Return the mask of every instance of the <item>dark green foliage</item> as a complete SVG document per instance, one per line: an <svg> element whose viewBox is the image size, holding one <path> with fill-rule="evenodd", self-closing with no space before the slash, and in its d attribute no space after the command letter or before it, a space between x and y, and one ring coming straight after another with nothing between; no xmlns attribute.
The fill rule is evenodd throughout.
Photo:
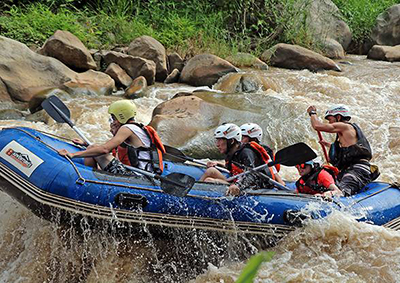
<svg viewBox="0 0 400 283"><path fill-rule="evenodd" d="M377 16L391 6L400 3L400 0L337 0L333 0L341 12L343 16L343 20L347 23L352 31L354 40L359 41L369 37L370 33L375 25Z"/></svg>
<svg viewBox="0 0 400 283"><path fill-rule="evenodd" d="M49 7L41 4L38 4L33 6L28 6L26 9L14 7L7 11L4 16L0 17L0 31L1 35L11 38L30 45L40 45L57 30L67 30L74 34L86 44L91 43L97 35L89 27L91 18L83 17L81 13L71 11L64 8L59 8L59 10L56 14L51 11Z"/></svg>
<svg viewBox="0 0 400 283"><path fill-rule="evenodd" d="M308 16L299 8L298 0L195 0L191 1L171 0L46 0L39 1L29 0L5 0L0 3L0 34L17 40L27 44L39 46L58 29L70 31L83 41L89 48L108 48L118 44L127 45L135 38L142 35L149 35L155 38L168 48L189 56L202 52L210 52L223 57L239 51L252 53L257 55L278 42L291 43L318 49L313 42L305 25L294 21L303 15L304 19ZM356 41L362 41L369 35L378 14L399 0L333 0L342 12L344 19L349 25Z"/></svg>

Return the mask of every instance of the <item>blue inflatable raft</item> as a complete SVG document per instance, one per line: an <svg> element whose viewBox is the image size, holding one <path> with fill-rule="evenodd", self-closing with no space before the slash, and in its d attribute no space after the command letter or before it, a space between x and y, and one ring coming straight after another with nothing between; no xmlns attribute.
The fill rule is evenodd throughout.
<svg viewBox="0 0 400 283"><path fill-rule="evenodd" d="M325 217L334 209L349 211L358 215L359 220L396 229L400 228L400 192L397 186L386 183L376 182L370 183L360 194L347 198L337 198L330 202L325 201L320 198L288 191L265 189L248 191L245 195L238 197L225 197L226 186L197 182L184 198L171 195L161 190L159 181L146 177L130 177L114 176L102 171L86 167L81 159L71 161L59 155L56 150L65 148L72 152L79 150L76 146L41 132L29 128L15 127L0 130L0 175L2 190L21 203L38 216L51 220L53 215L72 215L76 217L86 217L96 220L117 221L128 225L141 224L151 226L208 230L249 234L268 235L279 238L291 231L305 218L318 218ZM200 167L165 161L165 175L174 172L184 173L198 179L205 170Z"/></svg>

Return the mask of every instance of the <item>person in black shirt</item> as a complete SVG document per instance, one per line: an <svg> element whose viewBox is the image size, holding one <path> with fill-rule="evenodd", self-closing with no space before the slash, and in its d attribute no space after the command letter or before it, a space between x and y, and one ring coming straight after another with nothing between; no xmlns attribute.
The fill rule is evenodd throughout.
<svg viewBox="0 0 400 283"><path fill-rule="evenodd" d="M241 144L241 130L237 125L229 123L221 125L217 128L214 134L216 141L216 145L219 151L226 156L225 159L225 167L230 171L230 175L233 176L240 174L249 168L253 168L265 163L256 151L246 144ZM227 194L234 195L239 195L241 188L255 186L260 187L261 183L261 179L258 175L250 174L246 175L246 177L235 180L231 185L227 180L226 176L216 169L217 162L208 162L207 164L208 168L199 181L218 183L230 184Z"/></svg>

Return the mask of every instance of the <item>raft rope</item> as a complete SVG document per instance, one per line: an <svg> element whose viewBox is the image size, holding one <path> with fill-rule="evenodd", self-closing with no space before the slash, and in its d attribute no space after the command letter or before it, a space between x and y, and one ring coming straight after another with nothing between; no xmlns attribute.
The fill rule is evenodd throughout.
<svg viewBox="0 0 400 283"><path fill-rule="evenodd" d="M98 184L115 186L148 191L159 193L163 193L166 194L163 190L148 188L119 183L109 182L94 180L86 179L80 174L79 170L75 164L69 157L65 156L65 157L74 169L78 177L75 183L82 185L85 183L91 183ZM7 127L2 130L11 129L18 130L28 135L46 146L58 154L58 150L53 147L42 140L38 137L25 130L18 127ZM222 199L227 199L224 197L212 197L192 195L189 194L185 197L198 198L213 201L218 201ZM62 138L55 135L49 134L43 131L37 131L44 134L60 138ZM152 182L154 186L157 183ZM63 138L67 141L69 139Z"/></svg>
<svg viewBox="0 0 400 283"><path fill-rule="evenodd" d="M74 169L78 177L75 183L82 185L86 183L90 183L123 187L133 189L149 191L158 193L162 193L166 194L163 190L148 188L118 183L87 179L83 178L76 165L68 156L65 157ZM320 200L320 198L316 198L315 196L309 195L290 193L279 193L275 192L271 193L261 192L246 192L245 195L254 196L274 196L276 197L287 196L299 198L308 199ZM28 135L46 146L58 154L58 150L53 147L45 142L40 138L25 130L18 127L5 127L7 128L2 128L3 130L10 129L18 130ZM214 197L202 196L187 194L185 197L200 199L217 202L219 203L221 200L225 200L228 198L226 196L220 197ZM34 130L43 134L65 140L72 141L71 139L60 136L43 131L39 130ZM340 207L342 205L331 199L331 201ZM152 180L150 180L153 185L157 184Z"/></svg>
<svg viewBox="0 0 400 283"><path fill-rule="evenodd" d="M398 183L394 182L395 183L390 184L386 187L379 190L375 192L370 194L371 195L366 196L351 203L351 206L350 204L349 208L364 200L369 198L382 192L387 190L391 188L395 188L399 189L399 187Z"/></svg>

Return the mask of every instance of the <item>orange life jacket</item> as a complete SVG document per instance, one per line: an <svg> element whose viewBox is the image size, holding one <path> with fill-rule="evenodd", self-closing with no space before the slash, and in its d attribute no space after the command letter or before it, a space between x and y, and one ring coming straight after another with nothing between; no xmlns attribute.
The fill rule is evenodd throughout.
<svg viewBox="0 0 400 283"><path fill-rule="evenodd" d="M269 164L267 163L271 162L270 157L265 148L261 145L253 141L249 143L250 147L254 150L256 150L263 160L265 164ZM271 176L271 177L274 181L276 179L272 168L270 167L267 168L269 169Z"/></svg>
<svg viewBox="0 0 400 283"><path fill-rule="evenodd" d="M275 161L275 155L272 149L266 145L260 144L265 149L272 160ZM280 168L280 164L275 164L274 167L276 168L277 172L279 172L281 167Z"/></svg>
<svg viewBox="0 0 400 283"><path fill-rule="evenodd" d="M148 136L151 142L149 148L140 147L136 148L126 143L125 142L112 151L112 154L118 158L123 164L130 166L137 167L140 160L146 162L153 167L153 171L159 174L163 172L164 167L163 160L163 155L166 151L164 146L160 138L154 128L150 126L144 126L141 124L133 123L143 129ZM142 160L138 158L140 151L148 151L150 155L150 160ZM150 171L150 168L146 168L144 169Z"/></svg>

